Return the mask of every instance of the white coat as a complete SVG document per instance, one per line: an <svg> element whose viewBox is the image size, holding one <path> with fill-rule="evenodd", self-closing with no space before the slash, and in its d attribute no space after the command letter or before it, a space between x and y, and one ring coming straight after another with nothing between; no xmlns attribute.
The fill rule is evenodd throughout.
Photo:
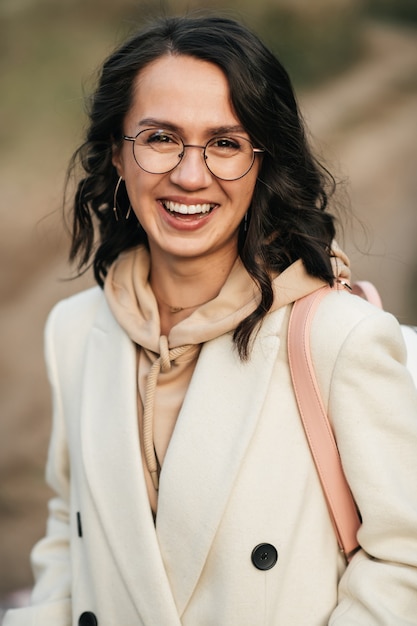
<svg viewBox="0 0 417 626"><path fill-rule="evenodd" d="M392 316L345 292L331 293L318 308L312 331L312 348L319 382L334 428L347 477L364 520L358 536L363 548L345 570L297 410L288 369L286 335L290 305L267 316L257 336L248 363L240 362L229 333L204 344L161 471L156 526L150 510L138 443L135 347L110 313L102 292L96 287L57 305L49 319L46 334L46 354L54 402L54 422L46 476L58 495L51 503L47 536L34 549L33 562L37 578L32 607L9 612L3 626L319 626L409 626L417 624L417 392L403 364L405 355L398 324ZM268 559L268 545L276 548L278 559L270 569L258 569L252 550L265 543L262 558Z"/></svg>

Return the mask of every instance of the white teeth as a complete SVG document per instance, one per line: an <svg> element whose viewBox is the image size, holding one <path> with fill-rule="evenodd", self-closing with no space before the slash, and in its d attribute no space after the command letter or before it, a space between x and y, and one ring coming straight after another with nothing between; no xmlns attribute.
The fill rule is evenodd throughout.
<svg viewBox="0 0 417 626"><path fill-rule="evenodd" d="M189 205L182 204L170 201L167 201L163 203L166 209L170 211L186 215L201 214L207 213L216 205L207 203L203 204Z"/></svg>

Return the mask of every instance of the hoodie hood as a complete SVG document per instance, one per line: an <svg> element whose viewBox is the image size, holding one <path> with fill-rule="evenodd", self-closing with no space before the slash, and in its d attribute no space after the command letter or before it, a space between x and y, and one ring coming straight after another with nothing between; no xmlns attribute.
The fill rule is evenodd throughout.
<svg viewBox="0 0 417 626"><path fill-rule="evenodd" d="M122 253L110 268L105 283L105 294L111 310L116 319L135 343L158 354L160 342L160 328L158 306L149 282L150 264L149 251L142 246ZM259 290L238 257L218 296L202 305L188 317L173 327L168 336L168 345L170 349L185 345L195 345L203 343L235 329L239 323L255 309L259 301ZM278 309L320 288L325 284L323 280L313 277L307 273L301 260L298 260L273 279L274 302L271 311ZM350 277L349 260L336 244L332 248L332 265L336 279L348 282Z"/></svg>

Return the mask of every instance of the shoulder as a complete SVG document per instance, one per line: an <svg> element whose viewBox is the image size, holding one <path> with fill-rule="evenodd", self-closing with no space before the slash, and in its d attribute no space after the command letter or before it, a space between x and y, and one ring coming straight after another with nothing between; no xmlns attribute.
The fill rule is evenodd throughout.
<svg viewBox="0 0 417 626"><path fill-rule="evenodd" d="M56 303L50 312L47 319L47 329L52 326L59 324L68 324L71 326L78 325L81 320L93 319L104 300L104 295L102 289L96 286L71 296Z"/></svg>
<svg viewBox="0 0 417 626"><path fill-rule="evenodd" d="M104 294L101 288L97 286L78 293L65 299L60 301L53 307L48 316L45 328L45 346L46 350L53 344L54 348L58 349L61 347L65 349L71 348L75 344L79 344L89 333L100 311L103 307L107 307Z"/></svg>
<svg viewBox="0 0 417 626"><path fill-rule="evenodd" d="M346 291L336 290L331 292L323 299L318 308L312 326L312 334L322 340L326 339L325 343L332 341L340 346L347 340L351 334L360 333L362 328L364 333L372 336L381 334L386 335L395 342L402 341L400 326L396 318L391 314L376 307L365 300Z"/></svg>
<svg viewBox="0 0 417 626"><path fill-rule="evenodd" d="M344 289L335 289L330 291L322 300L318 310L318 316L329 320L337 316L339 321L349 325L353 325L368 317L378 316L387 314L383 310L371 304L366 300L353 294L346 288Z"/></svg>
<svg viewBox="0 0 417 626"><path fill-rule="evenodd" d="M65 312L84 311L93 308L97 308L103 300L104 296L103 291L99 286L94 286L77 293L56 303L50 312L52 313L56 311Z"/></svg>
<svg viewBox="0 0 417 626"><path fill-rule="evenodd" d="M406 362L406 350L400 325L393 315L374 306L365 300L346 291L333 291L322 300L313 319L310 338L312 356L317 375L324 391L329 388L331 382L341 370L355 368L368 376L374 375L376 369L380 370L388 367L404 366Z"/></svg>

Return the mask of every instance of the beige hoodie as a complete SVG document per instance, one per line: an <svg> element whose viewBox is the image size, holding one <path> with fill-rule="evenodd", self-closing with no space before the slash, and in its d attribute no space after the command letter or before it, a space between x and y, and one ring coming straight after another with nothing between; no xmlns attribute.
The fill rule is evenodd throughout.
<svg viewBox="0 0 417 626"><path fill-rule="evenodd" d="M245 317L254 310L259 299L259 291L238 257L218 296L209 302L202 305L187 318L173 327L167 337L160 335L160 327L158 306L148 280L150 269L149 253L145 247L138 247L122 254L109 269L104 291L111 310L119 324L138 347L138 412L142 457L151 507L155 516L157 509L157 493L158 479L173 430L202 346L206 342L234 330ZM324 282L307 274L300 259L273 280L274 302L271 311L293 302L322 286ZM349 282L349 260L335 244L332 262L336 278Z"/></svg>

